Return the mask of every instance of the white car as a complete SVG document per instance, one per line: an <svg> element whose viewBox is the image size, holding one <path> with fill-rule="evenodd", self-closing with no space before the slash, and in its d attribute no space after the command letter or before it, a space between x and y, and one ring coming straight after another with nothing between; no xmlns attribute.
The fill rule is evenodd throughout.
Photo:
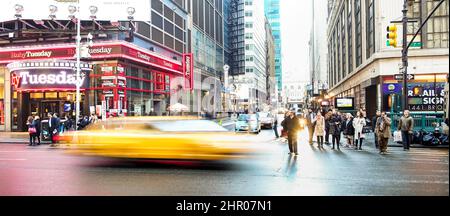
<svg viewBox="0 0 450 216"><path fill-rule="evenodd" d="M273 115L270 113L265 112L261 112L257 114L262 128L269 128L269 129L273 128L275 120Z"/></svg>

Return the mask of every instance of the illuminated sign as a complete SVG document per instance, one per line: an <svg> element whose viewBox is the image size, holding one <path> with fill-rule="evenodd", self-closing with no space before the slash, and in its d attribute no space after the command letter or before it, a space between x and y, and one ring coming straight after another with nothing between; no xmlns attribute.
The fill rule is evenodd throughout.
<svg viewBox="0 0 450 216"><path fill-rule="evenodd" d="M12 63L7 66L11 73L11 84L15 89L17 91L26 91L39 90L54 89L75 90L77 83L76 73L74 69L75 61L24 61L22 62L16 62ZM85 63L81 63L80 80L80 89L86 89L89 84L89 75L90 69L89 65Z"/></svg>
<svg viewBox="0 0 450 216"><path fill-rule="evenodd" d="M354 98L336 98L336 108L340 109L349 110L354 109Z"/></svg>
<svg viewBox="0 0 450 216"><path fill-rule="evenodd" d="M444 92L445 83L441 82L436 83L436 85L432 82L420 82L415 83L408 83L408 98L409 110L414 111L444 111L445 91ZM383 91L385 95L392 95L390 94L402 95L402 84L383 84Z"/></svg>
<svg viewBox="0 0 450 216"><path fill-rule="evenodd" d="M188 90L193 90L194 81L193 70L193 54L191 53L189 54L184 54L183 57L183 67L184 75L188 83L186 85Z"/></svg>

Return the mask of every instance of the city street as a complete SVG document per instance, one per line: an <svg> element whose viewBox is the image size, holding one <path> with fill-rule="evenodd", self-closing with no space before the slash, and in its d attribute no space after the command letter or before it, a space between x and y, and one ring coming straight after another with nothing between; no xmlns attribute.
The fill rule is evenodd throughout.
<svg viewBox="0 0 450 216"><path fill-rule="evenodd" d="M297 195L330 196L341 195L434 195L449 196L449 172L448 149L432 149L420 148L405 152L400 148L390 148L387 156L380 156L371 143L366 144L363 151L359 151L343 148L341 152L331 150L329 146L325 146L325 150L320 150L307 144L307 131L303 131L299 139L300 156L296 159L288 155L287 144L274 139L272 130L265 130L254 138L263 148L269 148L269 152L256 158L230 163L200 164L189 162L141 162L137 163L83 158L66 155L62 149L51 149L47 146L33 147L15 144L0 144L0 195L140 195L166 195L197 196L244 195L248 196Z"/></svg>

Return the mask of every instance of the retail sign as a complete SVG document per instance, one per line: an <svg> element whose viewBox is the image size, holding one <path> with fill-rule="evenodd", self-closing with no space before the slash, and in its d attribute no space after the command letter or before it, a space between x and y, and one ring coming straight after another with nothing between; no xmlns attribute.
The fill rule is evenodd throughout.
<svg viewBox="0 0 450 216"><path fill-rule="evenodd" d="M414 111L443 111L444 109L445 93L444 88L446 83L436 83L436 84L428 82L424 82L420 83L408 83L408 98L409 110ZM402 95L402 84L393 83L395 84L384 84L383 89L384 95Z"/></svg>
<svg viewBox="0 0 450 216"><path fill-rule="evenodd" d="M120 58L124 58L140 62L149 65L180 74L184 72L182 65L175 61L168 60L151 53L148 53L130 44L123 42L119 43L115 43L95 44L89 51L91 56L90 59ZM13 49L15 50L1 49L0 52L0 64L28 60L45 60L62 59L73 60L76 52L76 46L71 44L70 45L59 47L51 46L37 49L33 48ZM115 65L117 73L124 74L126 70L120 65ZM106 71L110 68L101 68Z"/></svg>
<svg viewBox="0 0 450 216"><path fill-rule="evenodd" d="M194 80L193 61L193 54L191 53L187 54L183 54L183 67L184 75L188 83L186 83L187 89L189 90L193 90Z"/></svg>
<svg viewBox="0 0 450 216"><path fill-rule="evenodd" d="M12 79L12 85L18 90L28 90L51 89L66 89L71 90L76 89L77 80L76 79L76 75L74 71L68 71L56 69L36 69L32 70L13 71L11 79ZM88 88L88 80L87 71L82 71L81 76L81 89L85 89Z"/></svg>
<svg viewBox="0 0 450 216"><path fill-rule="evenodd" d="M42 20L71 20L75 18L79 18L82 20L87 20L124 21L134 20L135 21L150 21L150 1L134 0L78 0L41 0L37 1L23 0L7 0L2 2L2 7L0 7L0 22L5 21L9 21L19 19ZM77 13L78 6L80 13Z"/></svg>

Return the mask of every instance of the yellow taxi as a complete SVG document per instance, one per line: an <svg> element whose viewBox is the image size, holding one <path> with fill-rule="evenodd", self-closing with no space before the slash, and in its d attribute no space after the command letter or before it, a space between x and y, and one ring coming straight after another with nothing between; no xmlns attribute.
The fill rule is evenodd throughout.
<svg viewBox="0 0 450 216"><path fill-rule="evenodd" d="M80 155L116 158L143 159L163 159L186 160L225 160L245 158L251 154L250 140L246 141L245 137L228 131L213 121L205 120L194 117L156 117L132 118L120 118L112 119L89 126L86 130L78 131L64 135L61 140L66 140L68 145L68 153Z"/></svg>

